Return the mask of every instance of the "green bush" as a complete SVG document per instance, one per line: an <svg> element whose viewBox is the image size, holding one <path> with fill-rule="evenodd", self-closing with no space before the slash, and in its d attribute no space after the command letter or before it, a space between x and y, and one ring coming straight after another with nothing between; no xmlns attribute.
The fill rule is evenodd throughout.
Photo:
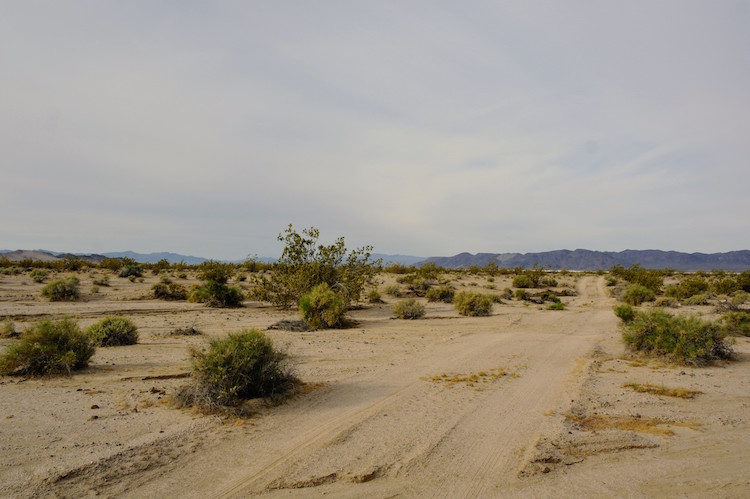
<svg viewBox="0 0 750 499"><path fill-rule="evenodd" d="M543 276L539 279L538 286L543 287L556 287L558 284L557 280L554 277L545 275L546 276Z"/></svg>
<svg viewBox="0 0 750 499"><path fill-rule="evenodd" d="M88 327L85 332L91 340L96 346L109 346L132 345L137 343L138 339L138 334L137 327L133 321L127 318L116 316L112 316L104 318Z"/></svg>
<svg viewBox="0 0 750 499"><path fill-rule="evenodd" d="M103 276L102 278L96 279L93 280L93 284L97 286L102 286L106 287L110 286L109 280L109 276Z"/></svg>
<svg viewBox="0 0 750 499"><path fill-rule="evenodd" d="M521 275L516 275L513 279L512 283L513 287L518 288L532 288L536 286L536 284L533 279L529 276L525 274L519 274Z"/></svg>
<svg viewBox="0 0 750 499"><path fill-rule="evenodd" d="M461 291L455 295L453 303L456 310L459 314L466 316L485 316L490 315L493 307L493 300L489 295L467 291Z"/></svg>
<svg viewBox="0 0 750 499"><path fill-rule="evenodd" d="M547 308L549 310L564 310L565 307L562 301L558 301L550 304Z"/></svg>
<svg viewBox="0 0 750 499"><path fill-rule="evenodd" d="M152 287L152 291L156 299L171 300L185 300L188 296L188 292L185 286L173 282L167 278L162 278L160 282L153 285Z"/></svg>
<svg viewBox="0 0 750 499"><path fill-rule="evenodd" d="M377 289L371 289L367 294L367 299L369 303L374 304L380 303L384 303L380 294Z"/></svg>
<svg viewBox="0 0 750 499"><path fill-rule="evenodd" d="M617 283L617 278L613 276L609 275L605 277L606 286L611 287L615 286Z"/></svg>
<svg viewBox="0 0 750 499"><path fill-rule="evenodd" d="M637 284L649 288L654 294L658 294L663 284L663 276L670 272L667 270L655 270L642 268L639 264L635 264L628 269L623 268L620 264L611 268L610 272L614 277L623 279L633 284Z"/></svg>
<svg viewBox="0 0 750 499"><path fill-rule="evenodd" d="M189 294L188 300L192 302L204 303L211 307L240 307L244 298L242 292L239 288L227 286L228 280L233 276L235 269L233 265L212 261L206 261L201 264L198 271L198 278L204 281L203 285L196 288Z"/></svg>
<svg viewBox="0 0 750 499"><path fill-rule="evenodd" d="M654 300L655 296L654 292L648 287L638 284L630 284L624 291L620 300L631 305L637 306L645 302Z"/></svg>
<svg viewBox="0 0 750 499"><path fill-rule="evenodd" d="M10 317L6 317L0 326L0 338L12 338L20 335L16 329L14 321Z"/></svg>
<svg viewBox="0 0 750 499"><path fill-rule="evenodd" d="M390 285L388 285L385 289L385 293L390 296L397 298L401 297L402 296L402 292L399 286L394 284Z"/></svg>
<svg viewBox="0 0 750 499"><path fill-rule="evenodd" d="M701 293L693 295L683 300L685 305L705 305L709 304L709 295Z"/></svg>
<svg viewBox="0 0 750 499"><path fill-rule="evenodd" d="M425 315L425 306L414 298L410 298L405 300L400 301L394 305L393 312L393 317L399 319L404 319L408 320L419 319Z"/></svg>
<svg viewBox="0 0 750 499"><path fill-rule="evenodd" d="M732 353L731 347L725 342L726 332L716 323L704 321L696 316L671 315L659 309L651 309L646 311L636 311L632 320L623 324L623 340L633 350L653 355L670 357L679 362L696 365L703 365L715 359L723 359L730 358Z"/></svg>
<svg viewBox="0 0 750 499"><path fill-rule="evenodd" d="M34 268L30 273L30 276L34 282L39 283L41 283L45 281L48 276L49 272L43 269L38 268Z"/></svg>
<svg viewBox="0 0 750 499"><path fill-rule="evenodd" d="M502 294L499 296L503 299L507 300L511 300L513 297L513 291L509 288L505 287L507 288L504 288Z"/></svg>
<svg viewBox="0 0 750 499"><path fill-rule="evenodd" d="M614 314L624 322L628 322L632 321L635 316L635 312L631 305L624 304L614 306Z"/></svg>
<svg viewBox="0 0 750 499"><path fill-rule="evenodd" d="M665 296L657 297L654 302L654 306L661 307L667 307L671 308L678 307L680 303L673 299Z"/></svg>
<svg viewBox="0 0 750 499"><path fill-rule="evenodd" d="M131 282L136 278L142 276L143 272L143 268L141 265L134 262L131 262L124 265L119 271L118 276L124 278L130 278Z"/></svg>
<svg viewBox="0 0 750 499"><path fill-rule="evenodd" d="M750 336L750 312L744 311L737 311L733 312L730 312L721 317L722 328L725 333L731 335Z"/></svg>
<svg viewBox="0 0 750 499"><path fill-rule="evenodd" d="M679 282L679 284L675 286L670 286L665 290L665 294L681 300L703 293L709 289L709 284L703 277L688 277Z"/></svg>
<svg viewBox="0 0 750 499"><path fill-rule="evenodd" d="M515 292L515 296L517 300L522 301L527 300L529 297L528 292L524 289L517 289Z"/></svg>
<svg viewBox="0 0 750 499"><path fill-rule="evenodd" d="M43 287L41 293L45 297L52 301L72 301L76 300L80 297L79 284L79 280L75 277L71 276L63 279L53 281Z"/></svg>
<svg viewBox="0 0 750 499"><path fill-rule="evenodd" d="M245 400L253 398L274 396L288 392L294 387L296 380L288 366L286 354L274 348L272 340L256 329L229 333L228 337L211 340L207 352L191 349L191 359L193 384L182 388L175 397L179 405L196 405L209 410L240 405Z"/></svg>
<svg viewBox="0 0 750 499"><path fill-rule="evenodd" d="M432 302L436 302L438 301L446 303L452 303L453 299L455 295L455 290L453 286L449 284L445 284L447 285L443 285L429 289L426 293L426 297L428 301Z"/></svg>
<svg viewBox="0 0 750 499"><path fill-rule="evenodd" d="M278 239L286 244L279 261L272 267L270 278L262 277L256 279L256 285L264 290L260 295L266 296L273 304L286 307L299 302L300 297L319 284L326 283L332 289L336 289L343 293L348 303L359 301L366 285L371 284L375 275L380 267L380 261L370 262L372 247L368 246L347 253L344 238L338 238L333 245L318 245L319 231L313 227L303 230L301 234L297 233L290 223L284 235L279 234Z"/></svg>
<svg viewBox="0 0 750 499"><path fill-rule="evenodd" d="M118 258L110 258L106 257L98 265L100 269L105 269L117 272L123 267L123 261Z"/></svg>
<svg viewBox="0 0 750 499"><path fill-rule="evenodd" d="M73 371L87 366L89 360L95 352L95 347L87 336L80 329L77 323L71 319L66 318L58 321L43 320L34 324L24 332L21 338L9 346L5 353L0 358L0 374L7 375L35 376L69 374Z"/></svg>
<svg viewBox="0 0 750 499"><path fill-rule="evenodd" d="M711 285L711 289L715 294L726 295L730 294L740 289L739 283L735 278L727 276L723 276L715 278Z"/></svg>
<svg viewBox="0 0 750 499"><path fill-rule="evenodd" d="M345 314L347 310L347 301L345 295L332 291L326 282L314 287L311 291L300 298L299 308L304 321L311 329L330 328L339 327L343 325Z"/></svg>

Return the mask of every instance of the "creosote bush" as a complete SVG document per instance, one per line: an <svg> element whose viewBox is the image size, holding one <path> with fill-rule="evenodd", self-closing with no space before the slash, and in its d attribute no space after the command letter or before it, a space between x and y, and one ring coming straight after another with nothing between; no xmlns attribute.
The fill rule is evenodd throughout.
<svg viewBox="0 0 750 499"><path fill-rule="evenodd" d="M137 343L138 339L137 327L133 321L127 318L116 316L106 317L94 324L88 327L85 332L96 346L109 346L132 345Z"/></svg>
<svg viewBox="0 0 750 499"><path fill-rule="evenodd" d="M638 284L630 284L624 291L621 297L621 301L631 305L637 306L647 301L652 301L656 298L654 293L651 288Z"/></svg>
<svg viewBox="0 0 750 499"><path fill-rule="evenodd" d="M344 321L344 317L347 310L347 299L342 293L338 293L331 290L327 283L322 283L314 287L311 291L300 298L299 308L305 323L313 330L324 328L331 328L343 326Z"/></svg>
<svg viewBox="0 0 750 499"><path fill-rule="evenodd" d="M750 336L750 312L744 311L734 311L726 314L721 318L721 322L723 331L731 335Z"/></svg>
<svg viewBox="0 0 750 499"><path fill-rule="evenodd" d="M372 304L375 304L384 303L380 294L377 289L371 289L367 294L367 301Z"/></svg>
<svg viewBox="0 0 750 499"><path fill-rule="evenodd" d="M49 283L42 288L41 295L52 301L75 301L80 297L79 284L79 280L75 277L71 276L66 278L53 281Z"/></svg>
<svg viewBox="0 0 750 499"><path fill-rule="evenodd" d="M251 329L232 333L223 338L211 340L207 351L191 349L191 358L193 383L182 388L174 397L177 404L183 406L198 406L205 410L213 410L240 405L244 400L262 397L270 397L291 391L297 381L288 364L286 354L274 348L272 340L256 329Z"/></svg>
<svg viewBox="0 0 750 499"><path fill-rule="evenodd" d="M422 318L425 314L425 306L414 298L407 298L409 299L402 300L396 303L393 308L393 317L399 319L412 320Z"/></svg>
<svg viewBox="0 0 750 499"><path fill-rule="evenodd" d="M19 333L16 328L14 321L10 317L6 317L0 325L0 338L11 338L19 336Z"/></svg>
<svg viewBox="0 0 750 499"><path fill-rule="evenodd" d="M34 282L39 283L41 283L45 281L48 276L49 272L43 269L35 268L30 272L30 276Z"/></svg>
<svg viewBox="0 0 750 499"><path fill-rule="evenodd" d="M447 284L429 289L426 293L426 297L428 301L432 302L436 302L438 301L446 303L452 303L453 299L455 295L455 289L451 284Z"/></svg>
<svg viewBox="0 0 750 499"><path fill-rule="evenodd" d="M732 349L725 341L726 333L717 323L705 321L696 316L671 315L659 309L651 309L646 311L635 311L633 319L623 323L623 340L632 350L656 356L666 356L685 364L704 365L716 359L726 359L731 357Z"/></svg>
<svg viewBox="0 0 750 499"><path fill-rule="evenodd" d="M628 304L622 304L614 306L614 314L624 322L628 322L632 321L635 315L635 312L632 306Z"/></svg>
<svg viewBox="0 0 750 499"><path fill-rule="evenodd" d="M159 299L175 301L180 300L186 300L188 296L188 292L186 287L180 284L172 282L169 278L162 277L159 283L154 284L151 288L155 298Z"/></svg>
<svg viewBox="0 0 750 499"><path fill-rule="evenodd" d="M243 298L243 292L237 287L229 287L227 284L228 280L234 275L236 269L233 265L212 261L206 261L201 264L197 273L198 278L204 281L202 285L192 290L187 299L192 302L204 303L211 307L237 307L241 306Z"/></svg>
<svg viewBox="0 0 750 499"><path fill-rule="evenodd" d="M455 295L453 302L454 307L459 314L466 316L485 316L490 315L493 307L493 300L491 296L484 294L467 291L461 291Z"/></svg>
<svg viewBox="0 0 750 499"><path fill-rule="evenodd" d="M89 360L95 352L95 347L74 320L68 318L59 320L43 320L32 325L25 331L21 338L9 346L5 352L0 358L0 374L7 375L35 376L69 374L73 371L87 366Z"/></svg>

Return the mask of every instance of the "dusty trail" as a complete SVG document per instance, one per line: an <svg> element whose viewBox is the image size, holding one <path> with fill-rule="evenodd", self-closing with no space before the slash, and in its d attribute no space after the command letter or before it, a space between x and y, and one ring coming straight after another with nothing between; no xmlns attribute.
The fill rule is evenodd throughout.
<svg viewBox="0 0 750 499"><path fill-rule="evenodd" d="M431 345L416 356L402 358L402 362L348 377L278 408L268 417L260 420L254 432L206 450L185 465L130 492L133 496L216 497L341 495L346 496L431 495L437 497L476 497L499 494L513 481L540 434L552 431L577 395L584 359L599 339L601 332L612 328L613 318L597 277L583 277L573 310L561 313L519 309L482 319L466 319L467 331ZM488 372L501 367L508 373L476 384L434 382L431 378L445 373L448 377ZM198 472L209 472L210 480L195 481Z"/></svg>

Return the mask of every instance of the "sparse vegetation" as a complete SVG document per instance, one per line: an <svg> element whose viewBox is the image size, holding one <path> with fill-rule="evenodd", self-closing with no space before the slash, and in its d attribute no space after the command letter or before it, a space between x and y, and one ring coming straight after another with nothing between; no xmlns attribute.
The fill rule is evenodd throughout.
<svg viewBox="0 0 750 499"><path fill-rule="evenodd" d="M30 276L33 281L37 283L41 283L45 281L49 274L48 270L37 268L30 271Z"/></svg>
<svg viewBox="0 0 750 499"><path fill-rule="evenodd" d="M729 335L750 336L750 312L746 311L735 311L724 314L721 319L722 328L725 333Z"/></svg>
<svg viewBox="0 0 750 499"><path fill-rule="evenodd" d="M132 282L136 278L142 276L143 272L143 266L135 262L134 260L125 258L122 262L123 264L119 271L118 276L124 278L130 278Z"/></svg>
<svg viewBox="0 0 750 499"><path fill-rule="evenodd" d="M422 318L425 314L425 306L414 298L409 298L396 303L393 308L393 318L411 320Z"/></svg>
<svg viewBox="0 0 750 499"><path fill-rule="evenodd" d="M188 299L188 291L186 287L180 284L175 283L166 277L162 277L159 283L154 284L151 288L155 298L159 299L175 301Z"/></svg>
<svg viewBox="0 0 750 499"><path fill-rule="evenodd" d="M95 347L74 320L67 318L55 321L51 320L43 320L32 325L24 333L21 338L9 346L5 353L0 358L0 375L36 376L69 374L73 371L87 366L89 360L95 351Z"/></svg>
<svg viewBox="0 0 750 499"><path fill-rule="evenodd" d="M614 306L614 314L624 322L628 322L632 321L635 316L635 312L631 305L627 304L622 304Z"/></svg>
<svg viewBox="0 0 750 499"><path fill-rule="evenodd" d="M493 305L493 300L489 295L467 291L461 291L455 295L453 303L456 310L459 314L467 316L485 316L490 315Z"/></svg>
<svg viewBox="0 0 750 499"><path fill-rule="evenodd" d="M651 290L654 295L660 292L664 279L664 275L669 273L669 270L655 270L642 268L638 263L626 269L619 265L611 267L610 272L615 278L619 278L627 281L633 284L637 284L645 287Z"/></svg>
<svg viewBox="0 0 750 499"><path fill-rule="evenodd" d="M384 303L380 294L377 289L371 289L367 294L367 301L372 304L375 304Z"/></svg>
<svg viewBox="0 0 750 499"><path fill-rule="evenodd" d="M91 340L94 345L106 347L111 346L132 345L137 343L138 339L138 334L137 327L133 321L127 318L116 316L110 316L104 318L88 327L85 332Z"/></svg>
<svg viewBox="0 0 750 499"><path fill-rule="evenodd" d="M204 303L211 307L238 307L242 305L243 296L242 291L236 287L231 287L227 285L228 280L233 276L235 269L232 265L214 261L205 261L199 267L198 274L198 278L204 281L203 285L195 288L188 296L188 300L192 302Z"/></svg>
<svg viewBox="0 0 750 499"><path fill-rule="evenodd" d="M347 310L347 302L346 298L342 293L338 293L331 290L327 283L323 283L314 287L311 291L300 298L299 308L305 323L312 329L341 327L344 322L344 317Z"/></svg>
<svg viewBox="0 0 750 499"><path fill-rule="evenodd" d="M655 299L655 295L652 289L640 284L630 284L624 291L620 299L626 303L635 306L641 305L643 302L652 301Z"/></svg>
<svg viewBox="0 0 750 499"><path fill-rule="evenodd" d="M53 281L43 287L41 293L45 297L52 301L76 301L80 296L79 283L81 282L75 277L71 276L63 279Z"/></svg>
<svg viewBox="0 0 750 499"><path fill-rule="evenodd" d="M388 285L385 289L385 294L386 294L393 297L398 298L403 296L401 289L398 285L394 284L390 285Z"/></svg>
<svg viewBox="0 0 750 499"><path fill-rule="evenodd" d="M208 411L219 410L224 407L235 407L241 404L244 400L261 397L269 397L286 393L292 389L297 381L291 371L286 354L274 348L272 340L256 329L251 329L232 333L226 337L212 340L207 351L191 349L192 384L184 387L176 394L175 401L182 406L197 406Z"/></svg>
<svg viewBox="0 0 750 499"><path fill-rule="evenodd" d="M633 319L623 324L623 339L632 350L652 355L671 357L674 360L686 364L703 365L717 359L726 359L731 357L732 349L725 340L726 332L716 323L705 321L695 316L672 315L659 309L652 309L645 311L635 311Z"/></svg>
<svg viewBox="0 0 750 499"><path fill-rule="evenodd" d="M453 299L455 295L455 289L451 284L443 285L429 289L426 293L426 297L428 301L432 302L436 302L438 301L446 303L452 303Z"/></svg>
<svg viewBox="0 0 750 499"><path fill-rule="evenodd" d="M642 384L633 382L623 385L623 388L629 388L640 393L646 393L661 396L666 396L678 398L689 399L695 398L695 396L704 393L698 390L693 390L685 388L672 388L663 386L659 386L651 384Z"/></svg>
<svg viewBox="0 0 750 499"><path fill-rule="evenodd" d="M261 292L254 292L254 296L263 296L276 305L287 307L294 303L298 303L300 298L318 285L324 283L344 296L348 303L359 301L366 285L371 284L375 274L380 269L380 262L370 262L372 247L368 246L347 253L343 236L331 245L317 245L319 231L313 227L303 230L301 234L295 231L290 223L284 235L279 234L278 239L284 242L285 246L281 258L272 268L270 278L263 276L256 278L255 286L261 288Z"/></svg>
<svg viewBox="0 0 750 499"><path fill-rule="evenodd" d="M562 310L566 309L562 301L558 301L552 303L548 305L547 309L550 310Z"/></svg>
<svg viewBox="0 0 750 499"><path fill-rule="evenodd" d="M19 333L16 328L14 321L10 317L6 317L0 325L0 338L11 338L19 336Z"/></svg>

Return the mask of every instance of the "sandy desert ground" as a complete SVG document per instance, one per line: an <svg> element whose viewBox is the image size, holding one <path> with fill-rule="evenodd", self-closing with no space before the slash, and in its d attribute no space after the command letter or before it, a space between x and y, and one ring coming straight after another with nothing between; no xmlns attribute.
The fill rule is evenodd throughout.
<svg viewBox="0 0 750 499"><path fill-rule="evenodd" d="M579 295L565 298L566 310L554 311L512 300L496 305L490 318L461 317L447 304L428 303L426 318L414 321L391 320L392 299L351 312L355 328L302 333L271 329L266 333L290 354L307 389L279 406L257 404L256 414L247 418L209 416L172 407L168 401L189 370L188 347L248 326L265 330L282 319L297 319L299 314L251 302L238 309L211 309L199 304L148 299L153 276L140 283L112 277L110 286L90 294L91 282L104 271L80 273L83 301L51 304L40 297L41 286L25 275L0 276L0 318L11 317L20 329L39 318L72 316L83 326L115 312L135 320L141 333L138 345L98 349L89 368L70 377L46 379L0 378L0 496L5 497L470 497L747 497L750 493L750 338L738 338L736 360L700 369L629 357L621 341L611 299L600 275L572 275L560 278ZM636 392L622 385L635 382L700 390L693 400ZM460 289L486 290L486 277L464 276L454 283ZM204 333L199 336L176 336L169 333L189 326ZM501 290L511 282L499 276L492 285ZM395 275L380 276L381 288L394 281ZM12 340L1 339L0 351Z"/></svg>

